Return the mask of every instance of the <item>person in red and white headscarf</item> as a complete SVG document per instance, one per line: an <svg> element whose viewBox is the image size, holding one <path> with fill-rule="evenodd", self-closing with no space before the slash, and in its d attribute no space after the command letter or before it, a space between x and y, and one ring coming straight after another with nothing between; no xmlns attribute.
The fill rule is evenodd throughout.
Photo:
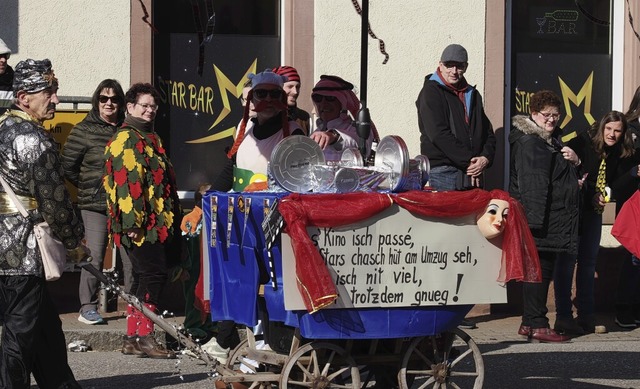
<svg viewBox="0 0 640 389"><path fill-rule="evenodd" d="M274 68L273 72L287 78L289 80L284 82L283 89L287 96L288 114L289 121L296 121L306 136L310 133L310 114L297 106L297 99L298 99L301 87L301 80L297 70L293 67L284 65Z"/></svg>
<svg viewBox="0 0 640 389"><path fill-rule="evenodd" d="M312 98L318 118L316 130L311 134L311 138L318 143L323 150L327 161L340 161L344 148L357 148L359 139L354 121L360 108L360 101L353 91L354 85L339 77L330 75L322 75L312 91ZM371 151L371 146L374 140L378 138L374 123L371 123L371 132L366 142L366 154L363 158L367 158Z"/></svg>

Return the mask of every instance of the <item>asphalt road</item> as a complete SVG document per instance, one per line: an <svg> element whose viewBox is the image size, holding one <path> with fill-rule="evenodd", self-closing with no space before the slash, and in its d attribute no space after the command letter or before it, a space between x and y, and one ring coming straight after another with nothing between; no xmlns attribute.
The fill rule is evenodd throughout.
<svg viewBox="0 0 640 389"><path fill-rule="evenodd" d="M640 371L638 367L640 347L640 341L609 341L574 342L563 344L534 344L513 341L479 345L485 366L485 377L484 388L552 389L581 388L587 389L604 388L640 388ZM69 354L70 363L77 379L84 389L130 388L143 389L170 388L174 389L191 388L214 388L210 367L183 355L177 360L154 360L123 355L118 352L78 352Z"/></svg>

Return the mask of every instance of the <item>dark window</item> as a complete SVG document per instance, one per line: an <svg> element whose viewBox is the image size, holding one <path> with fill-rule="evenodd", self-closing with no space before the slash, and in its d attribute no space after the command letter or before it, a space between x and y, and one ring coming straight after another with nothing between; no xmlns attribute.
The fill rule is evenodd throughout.
<svg viewBox="0 0 640 389"><path fill-rule="evenodd" d="M611 41L610 37L611 1L599 0L547 0L543 1L513 1L513 33L514 43L519 52L526 52L598 54L609 54Z"/></svg>
<svg viewBox="0 0 640 389"><path fill-rule="evenodd" d="M162 33L170 32L181 33L197 33L203 31L207 36L212 27L213 34L232 35L248 35L279 36L279 19L280 11L279 0L164 0L154 2L154 26Z"/></svg>

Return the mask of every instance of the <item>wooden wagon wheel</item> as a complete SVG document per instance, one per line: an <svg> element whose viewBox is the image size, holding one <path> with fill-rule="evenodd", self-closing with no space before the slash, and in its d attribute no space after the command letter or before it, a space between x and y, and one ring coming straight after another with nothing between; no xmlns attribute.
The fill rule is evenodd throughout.
<svg viewBox="0 0 640 389"><path fill-rule="evenodd" d="M334 344L325 342L312 342L302 346L290 356L282 371L280 385L280 389L308 388L319 389L359 389L361 385L359 370L352 357L348 356L343 348Z"/></svg>
<svg viewBox="0 0 640 389"><path fill-rule="evenodd" d="M226 363L224 367L237 372L241 372L252 377L259 377L259 374L269 368L269 367L262 363L251 359L248 355L250 347L249 340L245 339L240 342L230 353ZM275 381L270 381L268 377L265 381L260 381L248 380L244 383L235 382L226 384L226 388L269 389L276 388ZM255 340L262 340L264 336L260 335L255 335Z"/></svg>
<svg viewBox="0 0 640 389"><path fill-rule="evenodd" d="M419 383L418 389L433 388L466 388L481 389L484 381L484 364L480 350L468 334L458 328L435 336L417 338L412 341L404 355L398 377L401 388L408 389L412 383Z"/></svg>
<svg viewBox="0 0 640 389"><path fill-rule="evenodd" d="M247 352L249 347L249 343L247 339L244 339L231 351L228 358L225 366L230 369L238 371L241 370L245 372L254 373L258 372L258 367L256 367L256 361L247 358ZM262 335L257 335L255 340L262 340Z"/></svg>

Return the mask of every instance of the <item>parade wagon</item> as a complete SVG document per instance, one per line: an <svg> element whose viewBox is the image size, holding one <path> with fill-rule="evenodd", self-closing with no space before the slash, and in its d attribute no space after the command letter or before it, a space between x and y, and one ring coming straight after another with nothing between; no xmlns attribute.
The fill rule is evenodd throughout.
<svg viewBox="0 0 640 389"><path fill-rule="evenodd" d="M399 193L298 194L261 192L247 193L208 192L203 199L203 246L207 270L212 320L231 320L246 327L247 338L232 351L226 364L217 366L218 380L232 387L237 383L253 388L381 388L442 387L481 388L484 380L484 367L481 353L472 338L457 326L475 304L506 302L505 280L531 277L526 267L502 255L503 237L487 240L475 226L479 208L481 214L492 195L482 189L458 193L418 191ZM260 322L266 330L267 344L252 329Z"/></svg>

